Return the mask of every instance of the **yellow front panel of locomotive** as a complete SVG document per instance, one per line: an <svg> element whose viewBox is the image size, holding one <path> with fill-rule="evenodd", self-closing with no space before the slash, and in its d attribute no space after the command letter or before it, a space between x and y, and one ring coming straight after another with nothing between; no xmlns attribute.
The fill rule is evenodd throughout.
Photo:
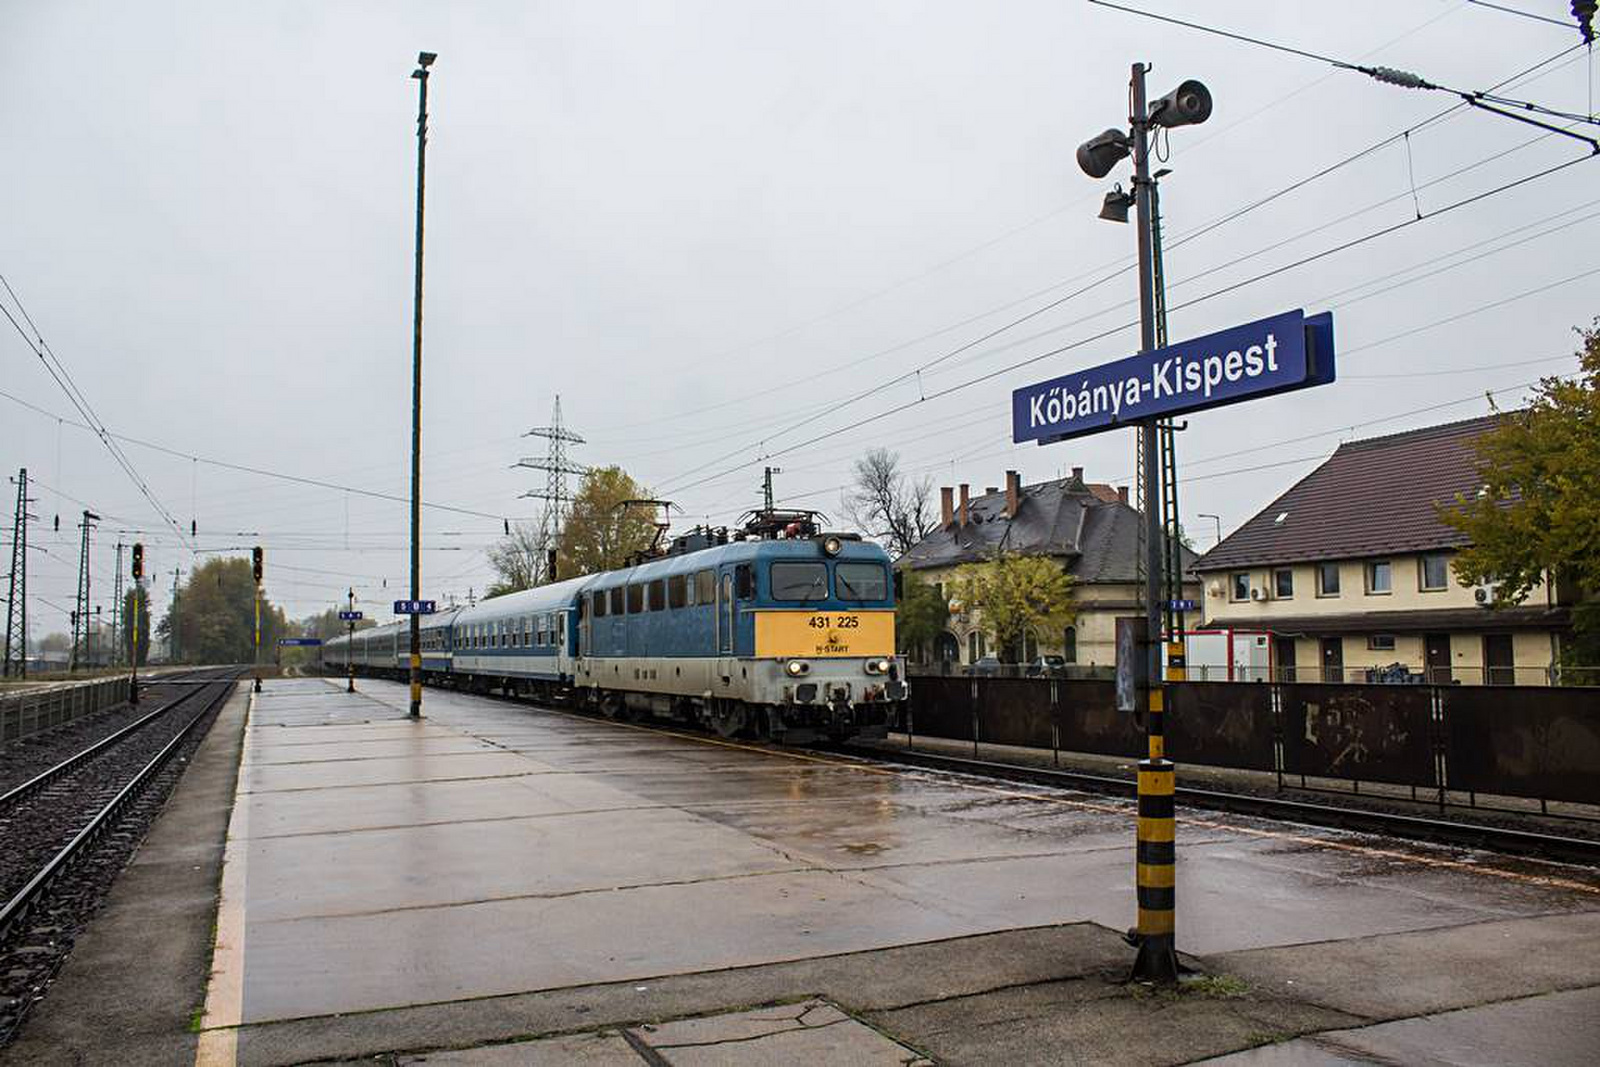
<svg viewBox="0 0 1600 1067"><path fill-rule="evenodd" d="M894 612L890 610L863 611L759 611L755 618L755 653L757 657L811 658L892 656L894 651Z"/></svg>

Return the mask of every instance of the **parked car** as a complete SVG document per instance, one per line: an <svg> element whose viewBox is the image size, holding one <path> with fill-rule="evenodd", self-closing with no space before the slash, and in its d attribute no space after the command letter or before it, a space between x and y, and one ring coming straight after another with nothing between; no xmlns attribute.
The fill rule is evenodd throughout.
<svg viewBox="0 0 1600 1067"><path fill-rule="evenodd" d="M973 662L968 669L969 675L982 676L996 676L1000 674L1002 669L1000 661L996 655L987 655Z"/></svg>
<svg viewBox="0 0 1600 1067"><path fill-rule="evenodd" d="M1059 677L1065 673L1066 663L1064 656L1058 655L1045 654L1040 656L1034 661L1028 665L1026 673L1030 676Z"/></svg>

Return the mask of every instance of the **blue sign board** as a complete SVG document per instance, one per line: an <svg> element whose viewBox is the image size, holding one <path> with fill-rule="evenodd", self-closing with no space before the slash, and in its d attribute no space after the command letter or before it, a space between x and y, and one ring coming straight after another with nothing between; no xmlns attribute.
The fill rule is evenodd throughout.
<svg viewBox="0 0 1600 1067"><path fill-rule="evenodd" d="M1176 612L1190 612L1197 610L1197 604L1195 600L1191 599L1174 599L1169 602L1169 610Z"/></svg>
<svg viewBox="0 0 1600 1067"><path fill-rule="evenodd" d="M1156 418L1197 411L1332 382L1335 374L1331 312L1308 316L1296 310L1063 376L1013 391L1013 442L1033 440L1045 444Z"/></svg>
<svg viewBox="0 0 1600 1067"><path fill-rule="evenodd" d="M280 638L277 643L279 646L292 647L316 647L322 645L322 640L315 638Z"/></svg>
<svg viewBox="0 0 1600 1067"><path fill-rule="evenodd" d="M436 601L430 600L395 600L392 613L399 615L421 615L432 614L436 612Z"/></svg>
<svg viewBox="0 0 1600 1067"><path fill-rule="evenodd" d="M355 611L348 610L339 612L340 621L355 621L362 620L364 616L361 611Z"/></svg>

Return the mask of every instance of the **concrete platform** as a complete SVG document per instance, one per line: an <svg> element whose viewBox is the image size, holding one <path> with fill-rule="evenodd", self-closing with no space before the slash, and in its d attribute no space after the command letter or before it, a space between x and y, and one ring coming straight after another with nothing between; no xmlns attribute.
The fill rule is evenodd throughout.
<svg viewBox="0 0 1600 1067"><path fill-rule="evenodd" d="M257 1064L385 1056L393 1062L461 1063L942 1062L1177 1063L1260 1048L1254 1055L1325 1055L1369 1041L1469 1049L1490 1005L1506 1007L1501 1029L1526 1032L1542 1063L1595 1048L1591 1034L1571 1021L1600 982L1600 873L1254 820L1179 811L1179 943L1211 977L1174 994L1122 985L1131 954L1116 933L1132 922L1133 806L1120 801L618 725L503 701L428 691L423 722L405 719L405 687L366 680L355 697L321 680L278 680L256 697L244 731L197 1062Z"/></svg>

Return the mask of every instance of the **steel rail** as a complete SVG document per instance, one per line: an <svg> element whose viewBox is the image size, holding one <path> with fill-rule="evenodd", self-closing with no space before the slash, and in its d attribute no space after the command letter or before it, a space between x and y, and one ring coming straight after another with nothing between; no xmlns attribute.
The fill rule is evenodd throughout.
<svg viewBox="0 0 1600 1067"><path fill-rule="evenodd" d="M24 916L45 890L88 846L111 826L116 818L162 768L199 723L231 695L237 676L213 680L218 690L204 701L204 706L79 832L40 869L28 883L0 908L0 939L6 935L17 920ZM204 691L196 688L182 699Z"/></svg>
<svg viewBox="0 0 1600 1067"><path fill-rule="evenodd" d="M95 756L105 751L157 718L174 709L192 696L197 689L177 696L167 703L123 727L0 796L0 811L20 801ZM214 684L216 679L200 679L197 685ZM159 682L152 686L170 684Z"/></svg>
<svg viewBox="0 0 1600 1067"><path fill-rule="evenodd" d="M1191 807L1510 854L1593 866L1600 865L1600 841L1511 828L1301 801L1246 793L1180 786L1174 791L1177 802ZM847 743L830 749L875 763L896 763L992 778L1130 797L1136 796L1136 781L1118 777Z"/></svg>

